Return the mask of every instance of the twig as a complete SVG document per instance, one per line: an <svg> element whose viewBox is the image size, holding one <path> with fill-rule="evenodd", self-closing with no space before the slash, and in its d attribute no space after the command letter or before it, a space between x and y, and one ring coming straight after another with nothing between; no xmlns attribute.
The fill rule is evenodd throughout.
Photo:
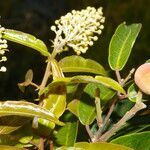
<svg viewBox="0 0 150 150"><path fill-rule="evenodd" d="M30 86L31 85L37 88L38 90L40 86L32 82L30 82Z"/></svg>
<svg viewBox="0 0 150 150"><path fill-rule="evenodd" d="M48 150L53 150L53 141L51 140L49 140L49 146L50 144L49 148L51 149Z"/></svg>
<svg viewBox="0 0 150 150"><path fill-rule="evenodd" d="M95 92L95 98L96 112L97 116L96 120L97 118L97 123L100 129L103 125L102 112L100 98L99 99L100 95L100 92L98 88L97 88Z"/></svg>
<svg viewBox="0 0 150 150"><path fill-rule="evenodd" d="M39 150L44 150L44 140L41 136L40 141Z"/></svg>
<svg viewBox="0 0 150 150"><path fill-rule="evenodd" d="M132 109L127 112L116 124L114 124L112 128L101 136L98 140L99 141L107 141L110 137L116 133L116 131L118 131L126 122L127 121L131 118L139 111L142 109L146 108L146 105L144 103L140 102L141 103L136 103Z"/></svg>
<svg viewBox="0 0 150 150"><path fill-rule="evenodd" d="M133 68L125 78L122 82L121 84L123 87L125 83L130 79L132 74L134 73L135 69Z"/></svg>
<svg viewBox="0 0 150 150"><path fill-rule="evenodd" d="M120 85L122 81L120 73L118 70L115 71L117 79L119 83Z"/></svg>
<svg viewBox="0 0 150 150"><path fill-rule="evenodd" d="M85 127L88 134L91 140L92 140L93 136L93 134L90 129L89 125L86 125Z"/></svg>
<svg viewBox="0 0 150 150"><path fill-rule="evenodd" d="M42 82L40 86L40 90L44 89L45 85L46 86L50 73L51 62L48 60L48 61L45 72Z"/></svg>

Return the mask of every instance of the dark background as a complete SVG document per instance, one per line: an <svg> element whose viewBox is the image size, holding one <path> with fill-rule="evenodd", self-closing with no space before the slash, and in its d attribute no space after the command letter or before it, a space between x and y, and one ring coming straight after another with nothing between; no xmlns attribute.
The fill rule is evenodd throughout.
<svg viewBox="0 0 150 150"><path fill-rule="evenodd" d="M109 69L107 60L108 52L108 48L110 40L117 26L125 20L127 24L136 23L142 23L143 27L134 46L133 50L128 62L128 65L126 65L124 71L120 72L125 76L131 67L136 67L143 63L150 58L150 50L149 46L150 32L150 0L0 0L0 14L1 18L0 20L2 27L9 28L18 30L32 34L45 42L51 52L51 42L48 40L54 38L54 34L50 31L50 27L56 19L65 14L73 9L77 9L78 10L86 8L88 6L93 6L97 8L101 6L103 7L104 14L106 18L105 27L103 33L93 47L89 49L87 53L83 56L87 58L92 58L97 61L101 63L108 71ZM8 60L6 64L8 71L5 73L0 73L0 100L13 99L20 99L27 98L36 97L35 91L31 87L23 94L18 88L16 83L21 82L24 80L24 76L26 72L29 68L33 69L34 75L34 82L40 84L42 76L43 76L45 67L45 59L37 52L29 48L10 42L9 43L9 49L11 51L7 54ZM66 53L63 55L69 55L73 53Z"/></svg>

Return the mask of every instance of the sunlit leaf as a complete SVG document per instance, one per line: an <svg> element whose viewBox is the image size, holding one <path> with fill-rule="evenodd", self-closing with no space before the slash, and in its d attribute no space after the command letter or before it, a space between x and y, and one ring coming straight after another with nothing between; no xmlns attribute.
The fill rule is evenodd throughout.
<svg viewBox="0 0 150 150"><path fill-rule="evenodd" d="M98 143L92 143L82 142L78 142L80 143L75 143L74 147L64 147L66 146L55 149L57 150L99 150L97 149L102 150L134 150L132 149L131 148L116 144L100 142Z"/></svg>
<svg viewBox="0 0 150 150"><path fill-rule="evenodd" d="M22 116L4 116L0 117L0 134L9 134L14 131L18 129L23 125L29 121L30 121L30 119L26 117Z"/></svg>
<svg viewBox="0 0 150 150"><path fill-rule="evenodd" d="M27 117L36 117L34 116L41 118L51 121L57 124L62 125L62 124L57 118L54 114L47 110L43 108L42 107L29 102L21 101L8 101L4 102L0 102L0 116L6 116L15 115Z"/></svg>
<svg viewBox="0 0 150 150"><path fill-rule="evenodd" d="M73 55L75 56L70 56L66 57L61 60L60 60L59 64L62 69L63 72L84 72L97 74L106 75L106 71L104 69L99 63L95 61L90 59L86 59L80 56L77 56Z"/></svg>
<svg viewBox="0 0 150 150"><path fill-rule="evenodd" d="M96 76L95 79L99 81L99 83L100 83L112 89L120 92L124 94L126 93L124 89L123 89L119 83L112 79L107 77L100 76Z"/></svg>
<svg viewBox="0 0 150 150"><path fill-rule="evenodd" d="M78 109L80 101L76 99L72 101L68 104L67 109L71 112L76 116L78 116L78 111L79 107Z"/></svg>
<svg viewBox="0 0 150 150"><path fill-rule="evenodd" d="M56 142L60 145L69 146L73 146L76 140L77 133L78 129L78 123L76 122L72 123L66 123L65 126L63 126L59 131L58 129L58 133L56 135Z"/></svg>
<svg viewBox="0 0 150 150"><path fill-rule="evenodd" d="M126 63L130 55L132 48L139 33L142 25L140 24L132 24L127 26L124 21L124 23L120 24L116 30L111 40L109 47L109 64L112 70L122 70Z"/></svg>
<svg viewBox="0 0 150 150"><path fill-rule="evenodd" d="M3 34L3 38L9 40L13 42L18 43L23 45L34 49L38 51L43 55L45 56L49 56L50 55L46 46L43 41L42 41L38 39L32 35L19 31L9 29L5 29L4 33Z"/></svg>
<svg viewBox="0 0 150 150"><path fill-rule="evenodd" d="M54 59L52 59L51 62L52 71L53 79L54 80L58 78L60 78L64 77L62 70L62 69L59 65L57 61Z"/></svg>
<svg viewBox="0 0 150 150"><path fill-rule="evenodd" d="M43 91L39 93L40 95L45 94L45 95L50 94L55 94L53 93L57 94L64 93L64 84L65 86L70 85L75 85L81 83L86 83L84 84L90 83L94 83L101 84L108 87L112 89L120 92L124 94L126 93L124 89L119 84L119 83L114 80L110 78L101 76L97 76L94 78L91 76L75 76L71 78L59 78L57 79L53 82L48 85Z"/></svg>
<svg viewBox="0 0 150 150"><path fill-rule="evenodd" d="M1 145L0 146L0 150L26 150L23 148L18 148L13 146Z"/></svg>
<svg viewBox="0 0 150 150"><path fill-rule="evenodd" d="M119 137L111 141L113 143L122 145L127 146L134 149L135 150L149 150L150 148L150 132L143 132L139 133L135 133Z"/></svg>

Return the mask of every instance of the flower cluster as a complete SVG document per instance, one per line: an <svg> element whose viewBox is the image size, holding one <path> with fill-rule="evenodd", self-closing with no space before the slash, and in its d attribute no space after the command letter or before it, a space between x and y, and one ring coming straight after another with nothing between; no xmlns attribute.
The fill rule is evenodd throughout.
<svg viewBox="0 0 150 150"><path fill-rule="evenodd" d="M4 62L7 61L7 57L5 55L4 57L5 51L7 51L7 46L8 48L7 41L4 39L2 39L2 34L5 29L6 28L1 27L1 24L0 27L0 53L1 59L0 57L0 62ZM0 72L6 72L6 70L7 70L5 66L1 66L0 68Z"/></svg>
<svg viewBox="0 0 150 150"><path fill-rule="evenodd" d="M67 13L66 15L61 17L60 19L55 21L55 23L56 25L51 27L51 30L55 32L56 36L53 42L53 46L55 51L57 51L57 53L61 52L65 50L68 50L68 46L69 47L73 48L75 52L79 55L82 53L86 53L88 46L92 46L94 41L98 40L98 36L97 35L102 33L102 29L104 28L103 22L104 24L105 18L106 17L103 17L102 7L98 8L97 10L93 7L87 7L87 8L80 11L72 10L72 12L71 13Z"/></svg>

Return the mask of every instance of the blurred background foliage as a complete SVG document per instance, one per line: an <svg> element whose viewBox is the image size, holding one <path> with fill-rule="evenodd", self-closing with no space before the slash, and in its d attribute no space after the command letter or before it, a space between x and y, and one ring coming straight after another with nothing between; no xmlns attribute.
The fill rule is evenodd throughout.
<svg viewBox="0 0 150 150"><path fill-rule="evenodd" d="M132 67L137 67L148 59L150 58L150 50L149 46L150 32L150 10L149 8L150 4L150 0L84 0L0 0L0 12L1 20L0 18L1 25L6 28L19 30L25 32L32 34L44 41L48 46L51 52L51 43L49 39L53 39L55 35L50 31L50 27L56 19L65 14L73 9L80 10L85 8L88 6L93 6L97 8L101 6L103 7L104 14L106 18L105 27L103 33L93 47L91 47L85 55L81 55L87 58L91 58L97 61L103 65L108 71L109 69L107 58L108 54L108 48L110 40L117 26L125 20L128 24L141 22L143 26L138 38L136 42L129 60L125 68L121 73L125 76ZM6 73L0 73L0 100L13 99L19 99L36 97L36 95L33 88L31 87L26 90L24 94L18 89L17 83L24 81L24 75L28 69L33 69L34 75L34 82L40 83L45 69L45 60L40 54L29 48L9 42L9 48L10 52L7 54L8 60L6 65L8 70ZM69 55L73 54L73 52L66 52L63 56ZM59 60L62 56L62 55L58 57Z"/></svg>

